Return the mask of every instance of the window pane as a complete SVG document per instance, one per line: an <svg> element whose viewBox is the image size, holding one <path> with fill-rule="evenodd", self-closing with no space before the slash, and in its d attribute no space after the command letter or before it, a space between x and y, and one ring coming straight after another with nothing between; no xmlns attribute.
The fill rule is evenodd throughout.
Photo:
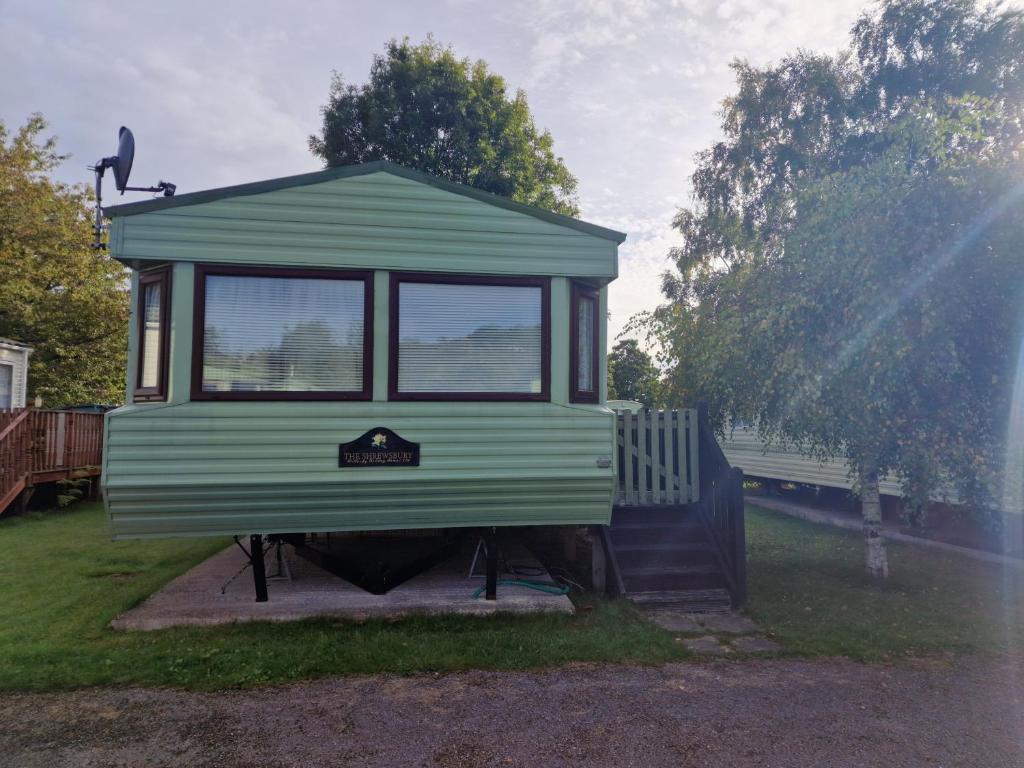
<svg viewBox="0 0 1024 768"><path fill-rule="evenodd" d="M578 319L578 352L577 375L577 389L582 392L593 392L595 385L593 378L593 367L595 303L593 297L580 297L577 305Z"/></svg>
<svg viewBox="0 0 1024 768"><path fill-rule="evenodd" d="M145 285L143 295L143 324L141 359L141 368L140 386L144 388L155 388L159 386L160 345L160 325L162 294L162 285L156 281Z"/></svg>
<svg viewBox="0 0 1024 768"><path fill-rule="evenodd" d="M359 280L208 275L206 279L203 360L203 391L309 392L326 391L361 391L363 387L364 282Z"/></svg>
<svg viewBox="0 0 1024 768"><path fill-rule="evenodd" d="M13 400L13 366L5 364L0 364L0 410L5 409L11 409Z"/></svg>
<svg viewBox="0 0 1024 768"><path fill-rule="evenodd" d="M508 286L401 283L399 287L399 321L398 388L399 392L538 393L542 392L542 289L538 286Z"/></svg>

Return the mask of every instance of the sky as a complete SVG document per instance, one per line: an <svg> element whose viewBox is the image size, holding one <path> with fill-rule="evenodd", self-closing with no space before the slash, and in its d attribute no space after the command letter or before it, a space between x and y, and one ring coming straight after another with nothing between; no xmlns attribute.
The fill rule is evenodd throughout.
<svg viewBox="0 0 1024 768"><path fill-rule="evenodd" d="M609 292L610 346L633 314L658 306L660 275L669 265L665 256L680 241L670 225L676 209L689 203L695 154L719 137L718 105L734 88L729 63L737 58L764 65L800 48L832 53L842 47L857 16L869 6L862 0L668 0L493 2L466 0L386 2L271 2L265 0L152 3L0 0L0 120L13 129L35 111L44 114L68 159L57 175L62 181L92 183L88 165L115 151L118 126L131 126L138 143L131 183L141 185L173 180L179 193L317 170L322 165L308 150L308 135L317 133L333 70L354 84L365 82L372 59L390 38L408 36L416 43L430 34L461 56L484 60L514 88L525 89L537 125L552 132L556 150L578 179L582 219L628 233L620 252L620 276ZM147 196L128 193L123 201Z"/></svg>

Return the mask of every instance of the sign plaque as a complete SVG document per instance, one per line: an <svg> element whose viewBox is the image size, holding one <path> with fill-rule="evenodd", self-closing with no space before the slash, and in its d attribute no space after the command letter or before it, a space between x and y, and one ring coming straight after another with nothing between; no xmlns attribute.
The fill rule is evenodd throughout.
<svg viewBox="0 0 1024 768"><path fill-rule="evenodd" d="M420 466L420 444L405 440L392 430L385 427L378 427L368 431L353 441L339 445L339 467L395 467Z"/></svg>

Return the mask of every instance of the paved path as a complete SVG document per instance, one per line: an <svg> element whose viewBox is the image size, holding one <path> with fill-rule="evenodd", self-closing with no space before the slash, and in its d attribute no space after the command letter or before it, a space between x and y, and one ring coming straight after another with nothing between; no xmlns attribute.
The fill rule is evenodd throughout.
<svg viewBox="0 0 1024 768"><path fill-rule="evenodd" d="M647 668L575 665L542 672L512 673L469 672L439 676L345 678L250 691L204 694L168 690L124 689L0 696L0 763L11 768L110 766L456 766L567 766L720 767L831 768L955 766L1024 767L1024 718L1019 685L1022 669L1006 660L965 659L885 666L843 661L720 661Z"/></svg>
<svg viewBox="0 0 1024 768"><path fill-rule="evenodd" d="M779 512L811 522L860 532L863 525L859 518L834 511L799 504L788 500L771 498L760 496L750 496L746 499L748 504ZM973 548L951 544L919 536L908 535L888 526L883 526L881 535L886 539L937 550L956 553L973 559L1024 570L1024 559Z"/></svg>

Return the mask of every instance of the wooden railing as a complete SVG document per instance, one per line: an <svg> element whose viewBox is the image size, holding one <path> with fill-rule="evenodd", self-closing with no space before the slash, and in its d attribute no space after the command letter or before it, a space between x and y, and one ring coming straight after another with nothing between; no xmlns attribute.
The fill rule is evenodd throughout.
<svg viewBox="0 0 1024 768"><path fill-rule="evenodd" d="M639 506L669 504L687 504L698 500L700 495L697 411L693 409L668 410L664 411L645 409L634 412L623 410L617 412L618 482L615 503L621 506Z"/></svg>
<svg viewBox="0 0 1024 768"><path fill-rule="evenodd" d="M40 483L77 477L98 475L102 459L103 415L68 411L26 409L0 412L0 515L4 512L14 499L26 489Z"/></svg>
<svg viewBox="0 0 1024 768"><path fill-rule="evenodd" d="M18 412L0 412L0 515L10 504L25 488L32 464L30 411L25 410Z"/></svg>
<svg viewBox="0 0 1024 768"><path fill-rule="evenodd" d="M721 568L726 577L734 606L745 602L747 589L746 566L745 509L742 469L730 466L719 444L709 421L706 407L700 404L697 409L698 433L698 450L701 457L700 471L701 497L695 506L709 535L716 547Z"/></svg>

